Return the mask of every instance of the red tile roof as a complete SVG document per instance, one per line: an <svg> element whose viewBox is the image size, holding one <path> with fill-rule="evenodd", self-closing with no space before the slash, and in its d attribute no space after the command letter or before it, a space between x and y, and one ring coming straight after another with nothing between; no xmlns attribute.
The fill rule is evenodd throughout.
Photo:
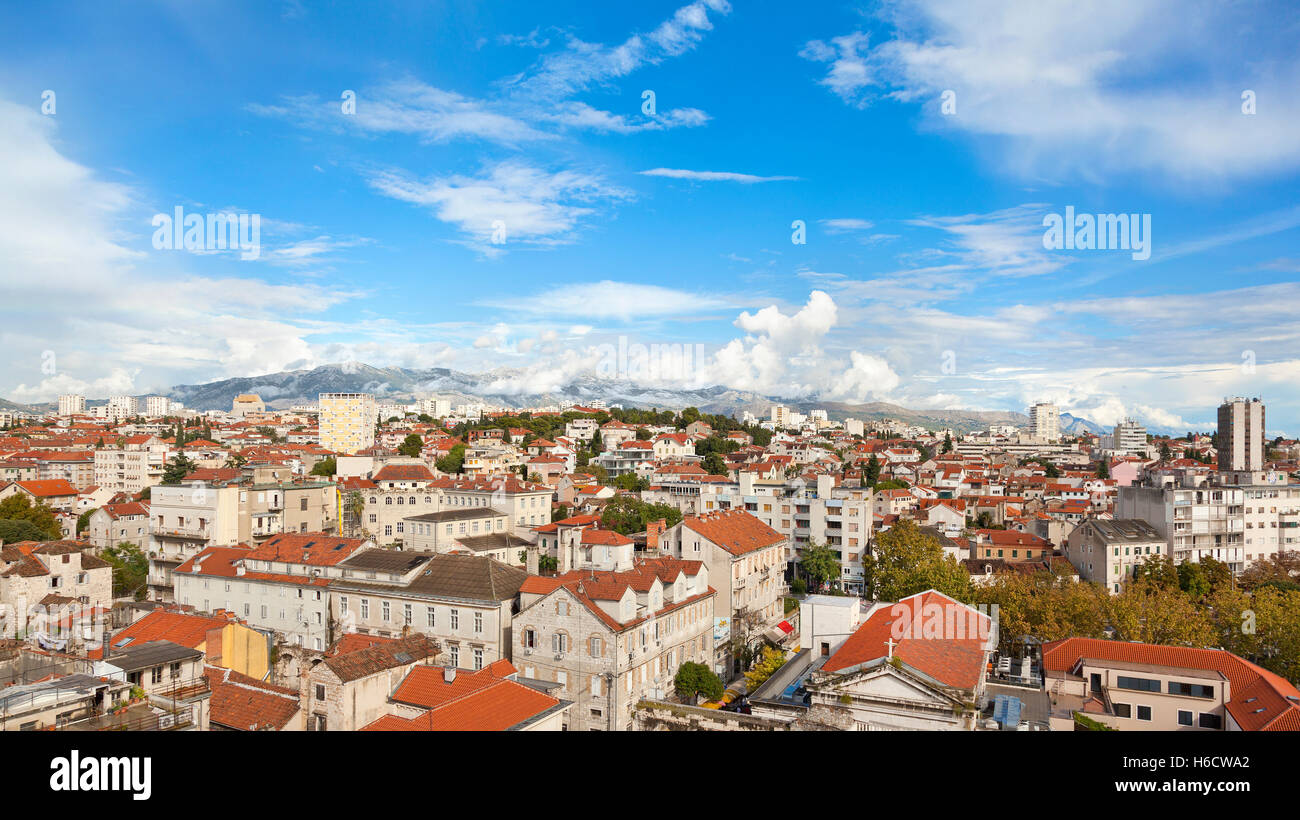
<svg viewBox="0 0 1300 820"><path fill-rule="evenodd" d="M897 605L885 605L872 614L822 666L824 672L839 672L890 656L889 641L893 640L892 655L906 665L950 687L970 690L977 686L987 660L986 641L980 639L978 626L989 618L941 593L930 590L903 599ZM965 637L925 637L931 606L939 606L945 618L956 606L967 612ZM896 625L895 620L915 618L920 613L921 621L906 620ZM905 606L907 611L895 610L899 606Z"/></svg>
<svg viewBox="0 0 1300 820"><path fill-rule="evenodd" d="M365 727L362 731L506 731L561 705L560 699L508 679L515 672L508 662L500 661L478 672L458 672L450 683L445 680L445 670L440 667L414 667L393 695L393 700L429 709L423 714L410 719L389 714Z"/></svg>
<svg viewBox="0 0 1300 820"><path fill-rule="evenodd" d="M295 690L274 685L231 670L208 666L203 670L212 694L208 705L211 722L230 729L251 731L265 729L283 730L300 711L299 694Z"/></svg>
<svg viewBox="0 0 1300 820"><path fill-rule="evenodd" d="M734 555L742 555L783 541L785 536L765 524L759 519L743 510L731 510L685 518L683 525Z"/></svg>

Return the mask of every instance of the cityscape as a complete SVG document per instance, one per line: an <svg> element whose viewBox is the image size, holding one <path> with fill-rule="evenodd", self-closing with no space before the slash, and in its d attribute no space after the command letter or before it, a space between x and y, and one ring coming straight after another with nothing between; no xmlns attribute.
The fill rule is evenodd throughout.
<svg viewBox="0 0 1300 820"><path fill-rule="evenodd" d="M901 739L906 746L940 731L957 760L1038 748L1094 760L1087 798L1280 792L1291 732L1300 732L1300 106L1296 10L1287 2L868 0L798 9L762 0L656 0L634 4L480 0L68 2L0 9L0 314L0 732L10 732L16 779L47 779L55 810L82 792L169 803L192 796L199 758L232 780L260 731L287 768L241 797L301 782L314 797L327 758L381 784L428 776L428 732L515 732L518 753L539 742L686 750L672 732L693 732L734 774L754 769L736 740L782 743L789 771L813 771L810 738ZM1057 795L1040 770L1024 795ZM926 787L934 778L918 768L897 783Z"/></svg>

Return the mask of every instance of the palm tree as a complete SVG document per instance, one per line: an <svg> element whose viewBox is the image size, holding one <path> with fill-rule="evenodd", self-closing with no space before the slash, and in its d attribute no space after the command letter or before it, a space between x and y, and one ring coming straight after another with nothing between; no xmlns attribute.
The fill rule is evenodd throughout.
<svg viewBox="0 0 1300 820"><path fill-rule="evenodd" d="M361 519L365 509L365 500L359 490L353 490L348 493L345 502L345 511L351 519L351 530L354 537L361 524Z"/></svg>

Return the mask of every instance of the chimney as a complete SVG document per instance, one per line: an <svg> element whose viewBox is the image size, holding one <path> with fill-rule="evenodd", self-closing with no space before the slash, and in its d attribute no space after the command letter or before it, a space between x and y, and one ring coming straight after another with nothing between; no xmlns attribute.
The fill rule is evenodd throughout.
<svg viewBox="0 0 1300 820"><path fill-rule="evenodd" d="M102 660L109 660L111 648L110 638L110 634L107 630L103 633L102 640Z"/></svg>
<svg viewBox="0 0 1300 820"><path fill-rule="evenodd" d="M453 683L456 677L456 667L452 666L446 666L444 669L444 682L448 684Z"/></svg>
<svg viewBox="0 0 1300 820"><path fill-rule="evenodd" d="M658 551L659 547L659 539L661 535L666 528L666 519L662 518L647 523L646 550L647 555Z"/></svg>

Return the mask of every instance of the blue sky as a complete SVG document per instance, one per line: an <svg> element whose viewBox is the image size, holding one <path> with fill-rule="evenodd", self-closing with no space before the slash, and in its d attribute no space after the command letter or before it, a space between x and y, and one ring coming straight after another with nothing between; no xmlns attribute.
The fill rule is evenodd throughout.
<svg viewBox="0 0 1300 820"><path fill-rule="evenodd" d="M544 392L591 368L599 345L617 342L704 344L706 363L677 380L685 386L721 384L777 396L894 401L908 406L1016 409L1045 398L1103 424L1131 414L1156 427L1209 429L1222 395L1263 395L1271 432L1295 434L1300 418L1300 203L1296 196L1300 154L1300 18L1283 3L1100 2L1091 4L944 2L790 4L682 0L631 4L475 2L360 4L157 2L0 10L0 276L5 349L0 396L38 402L72 391L95 397L343 361L498 372L501 391ZM243 212L261 217L260 256L155 249L151 219L181 206L188 213ZM1065 210L1150 215L1150 259L1119 250L1050 250L1043 246L1043 216ZM806 225L806 244L791 242L796 219ZM42 92L54 91L55 111L42 114ZM355 113L342 112L343 91L355 92ZM1243 91L1254 91L1255 114L1243 113ZM643 113L644 91L654 91L654 116ZM492 242L494 222L505 224L505 243Z"/></svg>

